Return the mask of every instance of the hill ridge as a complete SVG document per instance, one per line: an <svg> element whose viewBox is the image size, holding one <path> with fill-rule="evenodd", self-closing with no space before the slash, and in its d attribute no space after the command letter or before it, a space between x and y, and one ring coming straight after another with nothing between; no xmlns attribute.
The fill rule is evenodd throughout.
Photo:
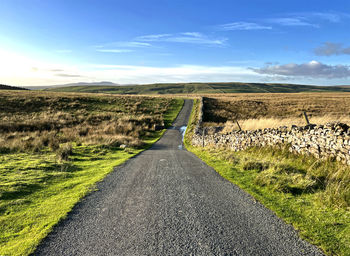
<svg viewBox="0 0 350 256"><path fill-rule="evenodd" d="M98 85L80 86L73 86L49 88L45 90L60 92L77 92L100 93L129 94L190 94L231 93L287 93L310 92L350 92L350 86L324 86L308 85L294 84L272 83L245 83L241 82L209 83L197 83L193 82L191 83L161 83L137 85L102 86Z"/></svg>

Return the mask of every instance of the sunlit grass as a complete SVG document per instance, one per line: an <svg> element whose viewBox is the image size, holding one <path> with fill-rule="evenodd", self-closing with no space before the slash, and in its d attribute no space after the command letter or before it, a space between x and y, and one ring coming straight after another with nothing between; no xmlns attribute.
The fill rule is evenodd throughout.
<svg viewBox="0 0 350 256"><path fill-rule="evenodd" d="M235 122L237 119L244 130L250 130L283 126L298 125L305 125L306 123L303 114L304 110L307 114L311 123L321 124L330 121L339 121L347 123L350 121L350 93L324 93L272 94L268 93L264 94L248 94L212 95L204 99L204 122L208 122L211 126L222 125L228 121Z"/></svg>
<svg viewBox="0 0 350 256"><path fill-rule="evenodd" d="M253 130L269 128L276 128L284 126L291 127L292 125L301 126L305 126L307 123L303 117L295 118L297 117L287 118L280 118L272 117L266 118L262 117L257 119L252 119L240 120L239 122L240 128L246 131L249 130ZM336 117L329 114L328 115L320 116L313 117L309 119L310 123L319 125L323 125L330 122L339 122L343 123L350 124L350 115L346 116L340 116ZM227 133L233 131L239 130L238 126L235 122L231 121L227 121L224 125L223 133Z"/></svg>
<svg viewBox="0 0 350 256"><path fill-rule="evenodd" d="M140 97L116 97L84 96L37 93L18 94L5 92L0 95L10 104L0 106L0 114L16 124L26 123L33 124L32 120L27 116L34 117L35 122L41 123L37 116L47 115L47 108L39 109L32 105L42 101L43 105L63 100L56 110L63 107L63 114L56 114L52 109L52 115L63 117L52 120L54 127L58 123L64 124L59 133L54 132L52 139L57 139L57 148L49 145L50 140L46 143L40 143L36 150L32 143L25 148L21 146L17 148L6 144L0 154L0 255L27 255L34 251L39 242L47 235L58 222L64 218L67 214L80 199L95 188L96 182L100 181L118 165L149 147L163 134L165 130L156 131L150 127L147 133L132 133L128 135L128 131L118 129L111 133L108 126L99 126L103 116L109 111L108 115L126 121L131 119L141 121L133 126L133 131L147 122L147 119L136 119L135 115L139 113L153 113L159 110L160 121L169 124L175 119L183 104L183 100L179 99L144 98ZM87 116L97 122L96 129L103 138L98 140L84 133L71 135L73 129L81 130L85 128L78 125L71 126L65 117L79 113L79 107L69 108L72 101L76 104L82 104L90 110ZM21 142L22 132L7 133L3 130L0 134L4 141L8 143L8 136ZM41 133L30 131L25 131L27 137L31 137L35 140L42 141ZM115 143L109 143L108 138L117 139L120 135L124 140L119 140ZM21 108L13 104L19 98L17 105L27 104L27 108ZM140 140L141 144L133 145L130 141ZM119 147L120 143L127 143L125 150ZM124 135L134 137L129 141L125 141ZM87 103L91 102L96 104L92 106ZM61 132L66 128L69 132Z"/></svg>
<svg viewBox="0 0 350 256"><path fill-rule="evenodd" d="M210 166L214 168L222 177L239 186L254 197L288 223L292 224L299 232L301 237L316 245L329 255L350 255L350 167L341 164L341 163L316 159L310 156L296 155L283 148L253 148L239 152L235 152L225 149L216 149L196 147L191 146L190 140L196 120L199 103L195 102L188 131L185 137L186 148L194 153Z"/></svg>

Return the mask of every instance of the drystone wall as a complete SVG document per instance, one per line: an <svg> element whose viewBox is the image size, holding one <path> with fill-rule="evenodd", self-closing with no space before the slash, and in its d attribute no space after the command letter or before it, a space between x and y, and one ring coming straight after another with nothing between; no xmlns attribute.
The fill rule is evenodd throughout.
<svg viewBox="0 0 350 256"><path fill-rule="evenodd" d="M202 128L200 121L196 126L192 141L193 146L207 146L219 148L226 148L235 151L245 150L250 147L277 146L287 145L292 153L308 154L323 159L332 158L350 165L350 128L347 124L339 123L329 123L325 125L315 125L311 124L303 127L299 127L295 126L289 127L272 128L250 131L236 131L226 134L221 133L223 127L210 127ZM202 117L203 113L199 113L199 116Z"/></svg>

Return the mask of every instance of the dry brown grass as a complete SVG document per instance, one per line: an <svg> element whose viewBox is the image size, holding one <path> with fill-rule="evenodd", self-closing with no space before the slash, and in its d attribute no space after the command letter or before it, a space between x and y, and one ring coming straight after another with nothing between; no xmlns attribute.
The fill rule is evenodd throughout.
<svg viewBox="0 0 350 256"><path fill-rule="evenodd" d="M170 108L171 98L128 96L113 96L90 94L51 93L43 92L20 92L0 91L0 152L17 151L40 151L46 147L54 151L59 151L62 143L90 144L110 146L117 146L124 144L136 147L143 145L141 138L150 134L154 129L154 125L161 125L164 121L164 113Z"/></svg>
<svg viewBox="0 0 350 256"><path fill-rule="evenodd" d="M204 119L205 125L223 125L227 122L228 129L236 129L237 127L234 121L238 120L243 130L250 130L274 127L296 125L305 125L306 123L302 113L306 111L309 117L310 123L320 124L332 121L336 121L350 123L350 93L299 93L297 94L248 94L212 95L204 99Z"/></svg>
<svg viewBox="0 0 350 256"><path fill-rule="evenodd" d="M239 121L239 126L240 124L242 130L253 130L269 128L277 128L283 126L291 127L293 125L302 126L306 125L306 121L303 117L287 118L277 118L269 117L271 118L248 119ZM325 124L331 122L337 122L346 123L350 124L350 116L341 116L336 118L330 114L322 116L315 116L309 119L310 122L314 124ZM237 123L232 121L227 121L224 125L223 133L239 130Z"/></svg>

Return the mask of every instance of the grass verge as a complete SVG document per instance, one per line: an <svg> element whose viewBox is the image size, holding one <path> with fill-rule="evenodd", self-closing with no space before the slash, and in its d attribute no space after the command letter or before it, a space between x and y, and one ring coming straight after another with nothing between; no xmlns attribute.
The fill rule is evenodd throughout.
<svg viewBox="0 0 350 256"><path fill-rule="evenodd" d="M214 168L221 176L240 187L253 196L268 208L272 210L281 218L294 226L302 238L319 247L328 255L350 255L350 208L348 203L350 198L349 189L349 177L350 169L338 163L329 161L320 161L307 156L297 156L283 149L267 148L253 148L249 150L238 152L233 152L226 150L192 147L189 142L194 127L190 127L185 137L185 144L187 149L195 154L210 166ZM192 126L197 115L195 106L190 121ZM338 183L329 183L331 176L333 180ZM331 187L336 184L335 188Z"/></svg>
<svg viewBox="0 0 350 256"><path fill-rule="evenodd" d="M117 166L148 148L161 137L165 130L151 132L147 137L142 138L144 143L141 149L129 147L125 149L117 147L109 147L102 145L78 145L73 143L72 152L69 156L69 161L57 161L57 155L49 149L34 153L13 152L0 155L0 255L27 255L33 252L40 242L60 220L64 219L78 201L96 188L95 184L100 181ZM176 99L164 114L164 123L170 123L175 119L182 107L183 99Z"/></svg>

